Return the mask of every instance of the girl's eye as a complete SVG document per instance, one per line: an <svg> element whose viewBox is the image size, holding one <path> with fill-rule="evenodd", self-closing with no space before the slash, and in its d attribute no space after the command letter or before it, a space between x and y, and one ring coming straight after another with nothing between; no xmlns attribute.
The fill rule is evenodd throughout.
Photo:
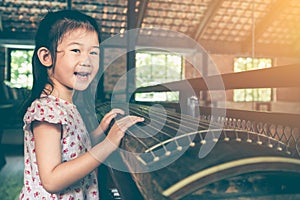
<svg viewBox="0 0 300 200"><path fill-rule="evenodd" d="M93 51L89 53L92 55L96 55L100 54L96 51Z"/></svg>
<svg viewBox="0 0 300 200"><path fill-rule="evenodd" d="M80 50L78 49L72 49L71 51L75 52L76 53L80 53Z"/></svg>

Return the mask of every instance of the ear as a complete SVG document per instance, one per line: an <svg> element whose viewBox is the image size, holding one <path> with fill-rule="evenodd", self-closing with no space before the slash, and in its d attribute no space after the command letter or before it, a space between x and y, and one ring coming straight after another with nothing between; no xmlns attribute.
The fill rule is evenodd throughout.
<svg viewBox="0 0 300 200"><path fill-rule="evenodd" d="M40 61L43 65L47 67L51 67L53 63L52 62L52 57L50 52L46 47L42 47L38 49L37 54Z"/></svg>

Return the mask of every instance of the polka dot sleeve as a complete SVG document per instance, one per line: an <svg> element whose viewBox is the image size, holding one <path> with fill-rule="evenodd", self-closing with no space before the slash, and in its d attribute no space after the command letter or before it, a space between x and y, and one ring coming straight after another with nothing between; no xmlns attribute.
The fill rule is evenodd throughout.
<svg viewBox="0 0 300 200"><path fill-rule="evenodd" d="M43 121L51 123L58 124L66 125L68 122L68 114L66 113L66 109L62 106L60 101L50 98L46 97L34 101L28 109L24 117L24 120L25 124L29 124L34 121Z"/></svg>

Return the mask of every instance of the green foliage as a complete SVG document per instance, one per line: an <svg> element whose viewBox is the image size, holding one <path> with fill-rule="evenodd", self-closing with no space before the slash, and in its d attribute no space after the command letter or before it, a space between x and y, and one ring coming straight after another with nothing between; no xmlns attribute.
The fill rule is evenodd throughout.
<svg viewBox="0 0 300 200"><path fill-rule="evenodd" d="M33 50L12 50L11 53L11 66L10 64L11 70L11 75L10 73L11 78L9 84L11 87L22 88L26 88L30 89L32 85L33 79L32 74L32 70L31 59L33 54Z"/></svg>
<svg viewBox="0 0 300 200"><path fill-rule="evenodd" d="M255 101L266 102L271 101L271 98L272 92L271 88L262 88L258 89L235 89L234 92L233 100L236 102L244 102L244 101L248 102ZM266 68L271 67L272 65L272 60L267 58L236 58L234 62L234 71L237 72Z"/></svg>
<svg viewBox="0 0 300 200"><path fill-rule="evenodd" d="M136 54L136 87L142 87L180 80L182 79L182 57L177 55L159 52L160 53L152 52L140 52ZM163 92L157 93L142 93L136 95L136 100L143 101L178 101L179 97L178 92Z"/></svg>

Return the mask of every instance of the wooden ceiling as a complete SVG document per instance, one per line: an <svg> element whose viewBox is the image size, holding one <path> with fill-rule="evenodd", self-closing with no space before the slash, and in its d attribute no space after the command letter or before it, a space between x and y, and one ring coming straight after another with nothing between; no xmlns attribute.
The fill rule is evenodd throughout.
<svg viewBox="0 0 300 200"><path fill-rule="evenodd" d="M129 2L125 0L2 0L0 3L0 44L33 44L33 39L38 23L48 10L57 10L70 8L79 10L93 17L98 21L102 31L102 40L104 40L118 34L122 34L128 29L140 28L141 37L153 36L166 39L158 41L164 41L164 45L179 48L187 48L185 42L171 34L157 34L154 30L160 29L182 34L199 43L206 50L211 53L218 54L252 55L263 56L292 57L300 58L300 5L299 0L184 0L130 0ZM143 45L143 39L139 39L141 45Z"/></svg>

